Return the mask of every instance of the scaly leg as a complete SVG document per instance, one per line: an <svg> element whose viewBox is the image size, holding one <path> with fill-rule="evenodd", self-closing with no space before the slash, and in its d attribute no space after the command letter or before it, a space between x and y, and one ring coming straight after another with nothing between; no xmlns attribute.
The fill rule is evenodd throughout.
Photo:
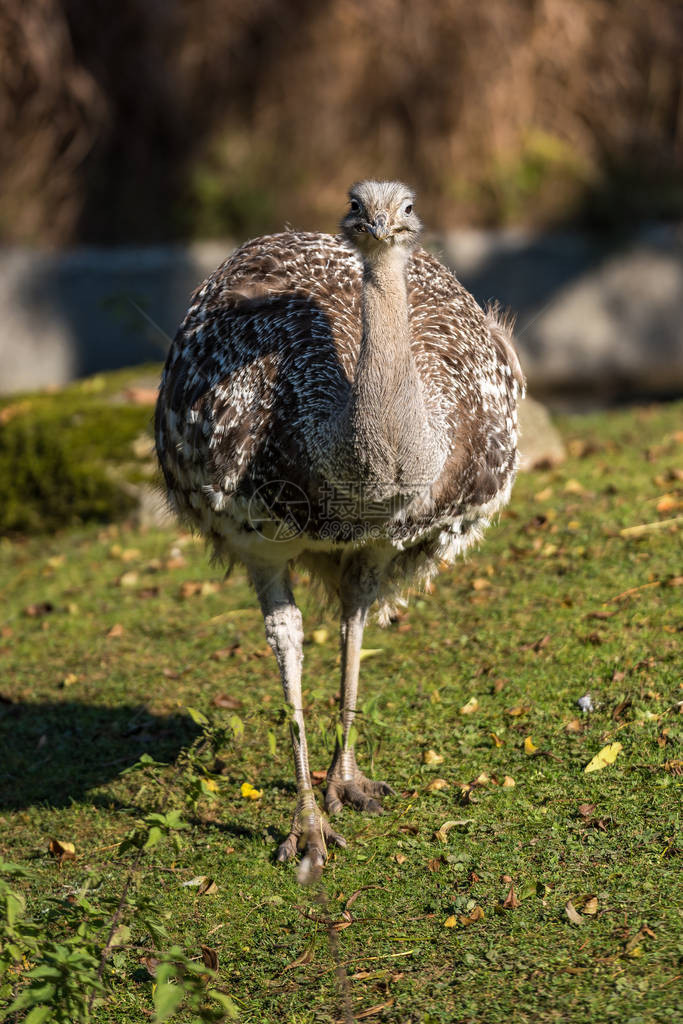
<svg viewBox="0 0 683 1024"><path fill-rule="evenodd" d="M277 860L284 862L294 856L297 848L304 849L303 874L319 872L325 862L328 841L345 847L346 841L333 830L317 806L311 783L302 704L301 679L303 656L303 631L301 614L295 603L286 567L278 569L250 567L249 573L258 595L264 617L266 637L275 654L282 679L285 701L290 710L290 731L294 756L297 788L297 800L291 831L277 851Z"/></svg>
<svg viewBox="0 0 683 1024"><path fill-rule="evenodd" d="M350 569L347 585L342 588L342 615L340 629L341 651L341 677L340 708L342 743L337 741L333 760L327 776L325 807L329 814L339 813L344 804L372 813L382 813L383 809L378 798L395 792L388 783L368 779L357 766L354 748L350 735L356 712L361 647L364 628L369 608L375 596L374 575L367 566L361 565Z"/></svg>

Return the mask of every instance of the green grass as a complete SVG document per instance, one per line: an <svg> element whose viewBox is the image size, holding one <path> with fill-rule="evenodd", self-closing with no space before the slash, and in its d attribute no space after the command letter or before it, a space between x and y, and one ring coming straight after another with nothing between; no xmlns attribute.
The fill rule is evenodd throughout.
<svg viewBox="0 0 683 1024"><path fill-rule="evenodd" d="M236 713L245 729L206 770L219 800L200 800L179 848L160 842L133 871L132 888L167 912L166 931L189 957L201 958L202 943L217 951L219 979L247 1022L535 1022L575 1021L672 1022L680 1012L681 931L680 811L681 543L675 524L635 538L621 535L621 529L680 516L683 437L680 404L562 420L574 454L561 468L519 477L511 505L477 552L438 578L432 594L414 598L405 616L386 630L369 627L364 646L383 650L362 664L359 762L399 790L378 819L345 812L339 823L350 847L332 853L319 890L298 887L295 868L273 863L275 844L288 828L294 800L293 777L274 659L268 656L256 603L239 571L226 581L207 564L203 547L178 531L134 531L124 526L84 527L49 538L0 542L0 854L31 869L34 880L22 883L29 914L44 922L48 896L64 901L94 872L105 895L117 898L135 855L116 848L138 818L154 808L159 788L136 773L121 775L144 752L171 764L197 733L188 704L226 726ZM335 621L321 615L304 578L297 589L308 631L326 625L330 639L306 645L305 690L312 769L326 769L333 745L337 683ZM131 1024L153 1017L153 982L143 962L156 945L133 914L130 943L114 957L107 975L107 996L93 1020ZM172 768L158 773L166 806L183 806L182 776ZM624 746L613 765L589 775L583 768L602 747L616 740ZM46 851L50 839L74 842L77 857L60 865ZM595 913L574 925L564 910L569 900L580 911L593 896ZM202 874L216 881L214 895L182 884ZM590 691L596 711L582 716L576 699ZM263 791L259 801L240 797L245 780ZM228 693L240 706L217 708L213 700ZM441 842L434 834L446 821L457 821ZM429 749L444 757L435 766L422 762ZM511 879L519 906L503 907L511 885ZM469 715L460 710L475 696L479 707ZM203 594L185 583L212 582ZM466 924L475 905L485 916ZM428 788L438 776L448 787ZM525 753L527 736L538 752Z"/></svg>

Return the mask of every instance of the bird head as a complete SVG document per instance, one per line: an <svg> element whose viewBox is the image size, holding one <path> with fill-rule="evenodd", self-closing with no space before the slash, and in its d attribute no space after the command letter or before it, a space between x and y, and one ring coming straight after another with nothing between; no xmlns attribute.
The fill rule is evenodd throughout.
<svg viewBox="0 0 683 1024"><path fill-rule="evenodd" d="M401 182L393 182L366 180L353 185L349 191L349 208L340 225L342 233L365 257L371 258L391 248L409 253L417 244L422 226L414 210L414 192Z"/></svg>

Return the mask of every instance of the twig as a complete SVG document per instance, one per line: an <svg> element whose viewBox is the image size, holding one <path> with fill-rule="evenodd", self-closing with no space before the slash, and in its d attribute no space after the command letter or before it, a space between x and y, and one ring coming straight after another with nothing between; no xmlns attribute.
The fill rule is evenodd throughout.
<svg viewBox="0 0 683 1024"><path fill-rule="evenodd" d="M98 982L101 982L106 962L113 947L112 941L121 919L126 902L127 894L142 857L143 850L141 846L129 871L123 886L118 906L113 916L107 940L102 950L97 973ZM97 992L95 989L91 995L88 1004L88 1013L92 1011Z"/></svg>
<svg viewBox="0 0 683 1024"><path fill-rule="evenodd" d="M630 588L608 599L605 603L609 603L619 601L631 596L645 589L661 586L661 580L656 580L634 587Z"/></svg>
<svg viewBox="0 0 683 1024"><path fill-rule="evenodd" d="M637 525L620 530L620 536L623 538L635 538L670 527L674 525L683 524L683 516L678 516L673 518Z"/></svg>
<svg viewBox="0 0 683 1024"><path fill-rule="evenodd" d="M355 1024L356 1019L353 1015L350 986L347 972L340 958L338 938L337 933L332 922L328 904L327 893L322 883L316 899L321 906L328 919L326 929L330 950L334 964L334 971L342 998L344 1017L344 1024Z"/></svg>

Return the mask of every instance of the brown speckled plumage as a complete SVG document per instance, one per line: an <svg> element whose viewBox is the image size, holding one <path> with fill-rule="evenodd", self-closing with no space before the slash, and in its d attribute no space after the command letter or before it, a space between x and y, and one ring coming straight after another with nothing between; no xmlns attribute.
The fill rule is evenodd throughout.
<svg viewBox="0 0 683 1024"><path fill-rule="evenodd" d="M169 354L163 375L156 420L157 447L170 497L180 516L209 538L219 558L244 561L258 587L262 572L277 573L285 588L275 602L287 603L286 566L297 560L312 570L351 613L345 580L369 567L372 583L365 586L363 622L369 600L378 600L384 619L403 586L428 578L476 539L509 495L517 464L517 401L524 383L506 324L484 310L434 256L413 246L420 226L412 211L412 193L400 184L362 183L351 190L351 209L341 235L287 232L256 239L241 247L197 290ZM390 265L388 246L405 246L402 265L390 272L407 286L409 388L421 394L406 433L425 431L415 440L400 438L403 409L385 410L394 425L377 442L377 457L364 451L372 446L359 425L354 434L343 414L350 407L364 335L364 281L372 277L375 252ZM272 602L259 591L268 630ZM287 695L287 671L279 658Z"/></svg>

